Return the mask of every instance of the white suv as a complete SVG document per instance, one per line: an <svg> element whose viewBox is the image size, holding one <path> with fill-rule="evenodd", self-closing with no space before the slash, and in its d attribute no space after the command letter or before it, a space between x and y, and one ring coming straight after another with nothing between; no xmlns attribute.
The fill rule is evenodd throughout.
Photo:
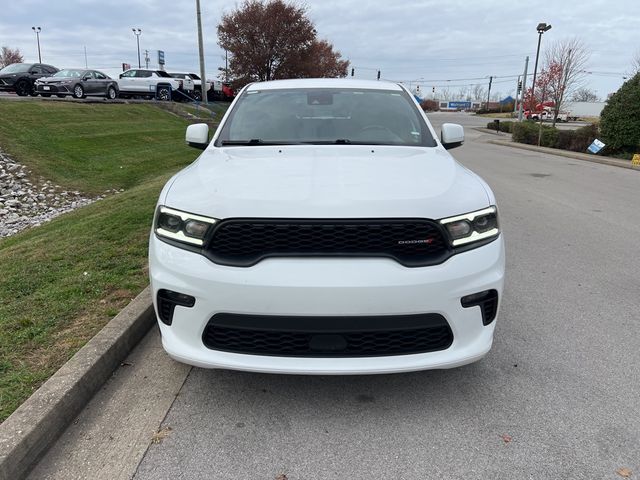
<svg viewBox="0 0 640 480"><path fill-rule="evenodd" d="M120 97L137 96L156 97L160 100L169 100L173 99L181 100L180 96L177 92L184 92L188 94L194 90L194 82L190 79L176 79L166 72L161 70L139 69L129 69L119 75L118 84Z"/></svg>
<svg viewBox="0 0 640 480"><path fill-rule="evenodd" d="M149 258L153 298L165 350L178 361L202 367L285 373L318 374L384 373L454 367L479 360L490 350L503 288L504 246L493 193L484 181L454 160L446 149L462 144L465 136L461 125L443 124L441 141L410 93L403 86L387 82L340 79L308 79L255 83L244 88L230 107L210 142L206 124L190 125L187 130L186 142L205 151L194 163L171 178L161 192L151 232Z"/></svg>

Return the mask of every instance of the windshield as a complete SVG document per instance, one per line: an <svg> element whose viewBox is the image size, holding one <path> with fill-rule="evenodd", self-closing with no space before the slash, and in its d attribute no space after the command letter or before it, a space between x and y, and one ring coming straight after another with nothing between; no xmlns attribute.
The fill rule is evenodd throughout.
<svg viewBox="0 0 640 480"><path fill-rule="evenodd" d="M188 75L192 78L190 79L199 80L200 80L200 77L197 75L192 73Z"/></svg>
<svg viewBox="0 0 640 480"><path fill-rule="evenodd" d="M16 64L12 64L5 67L1 70L0 69L0 73L6 74L13 73L18 73L25 72L29 71L29 70L32 65L33 64L28 64L18 63Z"/></svg>
<svg viewBox="0 0 640 480"><path fill-rule="evenodd" d="M380 145L435 146L435 142L411 97L403 91L394 90L347 89L300 89L250 90L244 93L229 116L217 141L217 145L295 144L303 143L320 144L363 144Z"/></svg>
<svg viewBox="0 0 640 480"><path fill-rule="evenodd" d="M57 77L69 77L80 78L82 75L83 71L77 70L68 69L64 69L59 71L52 76Z"/></svg>

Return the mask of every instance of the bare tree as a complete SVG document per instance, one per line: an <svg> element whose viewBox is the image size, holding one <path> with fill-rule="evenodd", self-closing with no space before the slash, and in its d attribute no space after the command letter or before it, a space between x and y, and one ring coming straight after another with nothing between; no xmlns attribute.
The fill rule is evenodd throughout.
<svg viewBox="0 0 640 480"><path fill-rule="evenodd" d="M545 65L546 69L552 71L558 68L560 69L560 75L554 75L548 86L548 96L554 103L554 112L553 125L554 127L559 113L571 93L580 86L585 76L585 68L590 56L588 49L580 39L576 38L557 41L550 45L545 52Z"/></svg>
<svg viewBox="0 0 640 480"><path fill-rule="evenodd" d="M483 102L486 100L487 95L487 91L483 84L475 84L473 88L472 95L474 101L478 101Z"/></svg>
<svg viewBox="0 0 640 480"><path fill-rule="evenodd" d="M16 63L23 63L23 57L18 49L12 49L8 47L3 46L0 53L0 68L4 68L5 66L10 65Z"/></svg>
<svg viewBox="0 0 640 480"><path fill-rule="evenodd" d="M571 98L571 102L598 102L599 98L596 92L585 87L581 87L576 90L573 94Z"/></svg>
<svg viewBox="0 0 640 480"><path fill-rule="evenodd" d="M640 72L640 47L635 53L632 59L631 66L631 76L632 76Z"/></svg>

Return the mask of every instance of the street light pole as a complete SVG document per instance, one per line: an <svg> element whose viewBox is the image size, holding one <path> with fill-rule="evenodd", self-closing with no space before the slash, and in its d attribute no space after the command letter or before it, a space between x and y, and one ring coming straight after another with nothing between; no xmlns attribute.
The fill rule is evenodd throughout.
<svg viewBox="0 0 640 480"><path fill-rule="evenodd" d="M138 65L140 69L141 67L140 46L139 41L139 37L141 34L141 29L139 28L132 28L132 30L137 40L137 47L138 61Z"/></svg>
<svg viewBox="0 0 640 480"><path fill-rule="evenodd" d="M202 101L206 106L208 103L206 76L203 43L202 28L201 15L200 0L196 0L197 27L198 31L199 59L200 66L201 88L201 93Z"/></svg>
<svg viewBox="0 0 640 480"><path fill-rule="evenodd" d="M42 63L41 58L41 52L39 38L39 34L41 31L41 27L37 26L39 27L32 27L32 30L36 33L37 39L38 55L39 59L39 63Z"/></svg>
<svg viewBox="0 0 640 480"><path fill-rule="evenodd" d="M535 88L535 84L537 72L537 68L538 64L541 41L542 36L544 33L552 28L552 26L545 23L539 23L536 28L539 35L539 39L538 40L536 57L535 61L533 78L532 87L532 91L531 100L535 103L535 98L534 94Z"/></svg>

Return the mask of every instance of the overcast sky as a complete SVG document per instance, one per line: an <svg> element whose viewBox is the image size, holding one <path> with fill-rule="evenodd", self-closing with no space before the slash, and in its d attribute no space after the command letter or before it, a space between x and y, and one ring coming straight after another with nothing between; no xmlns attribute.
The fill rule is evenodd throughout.
<svg viewBox="0 0 640 480"><path fill-rule="evenodd" d="M488 76L494 75L493 91L509 94L515 93L516 75L523 73L525 55L530 55L530 73L533 67L537 40L536 25L540 22L549 23L554 27L543 36L542 45L576 36L592 51L585 84L603 97L617 89L630 69L631 58L640 47L640 2L636 0L542 0L426 1L308 0L306 5L320 37L329 40L353 66L357 77L374 78L379 68L382 78L422 84L422 91L436 87L437 92L447 86L456 93L463 84L488 83ZM157 50L165 50L168 71L198 71L195 0L17 0L2 0L0 11L0 45L20 49L27 61L37 61L37 45L32 26L41 26L42 61L60 67L85 66L84 46L89 66L113 75L119 71L121 63L137 64L136 40L131 27L141 27L140 48L150 50L151 66L157 67ZM207 73L210 78L217 75L217 68L224 65L224 53L217 44L216 27L223 12L231 12L240 2L223 0L201 0Z"/></svg>

